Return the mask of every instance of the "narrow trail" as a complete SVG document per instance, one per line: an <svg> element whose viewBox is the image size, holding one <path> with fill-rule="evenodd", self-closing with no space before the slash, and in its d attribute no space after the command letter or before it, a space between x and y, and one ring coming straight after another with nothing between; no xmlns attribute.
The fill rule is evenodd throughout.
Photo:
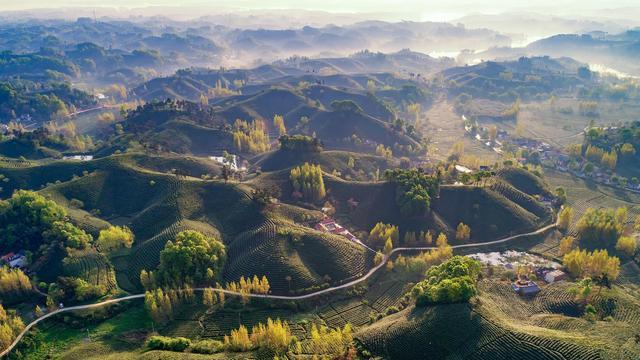
<svg viewBox="0 0 640 360"><path fill-rule="evenodd" d="M386 263L395 253L409 251L423 251L437 249L433 246L427 247L401 247L393 249L389 254L383 256L383 260L361 277L346 283L303 295L290 296L282 295L258 294L245 294L245 296L256 298L261 298L285 300L302 300L348 288L365 281L386 264ZM36 319L27 325L8 348L0 353L0 358L8 355L20 341L28 331L41 322L48 318L61 313L98 307L129 300L144 298L145 294L141 293L104 301L92 304L73 306L60 309L54 311L46 314ZM454 249L477 247L493 245L508 242L519 238L538 235L556 227L557 223L553 223L530 232L519 234L497 240L479 243L473 243L456 245L450 246ZM243 295L238 292L213 288L218 292L238 296ZM192 290L200 292L206 288L195 288Z"/></svg>

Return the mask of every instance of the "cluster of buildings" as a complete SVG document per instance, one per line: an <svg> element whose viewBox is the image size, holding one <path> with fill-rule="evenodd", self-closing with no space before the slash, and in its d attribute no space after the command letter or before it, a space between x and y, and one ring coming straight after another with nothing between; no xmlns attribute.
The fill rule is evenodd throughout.
<svg viewBox="0 0 640 360"><path fill-rule="evenodd" d="M230 154L226 156L210 156L209 159L218 163L224 166L228 166L231 170L236 171L243 171L247 169L244 167L239 167L238 165L237 156L233 154Z"/></svg>
<svg viewBox="0 0 640 360"><path fill-rule="evenodd" d="M462 118L465 123L465 132L482 144L486 147L491 149L498 154L503 154L503 144L501 140L507 137L507 132L503 130L497 129L496 139L492 142L488 135L489 129L485 127L479 125L477 121L471 123L464 114Z"/></svg>
<svg viewBox="0 0 640 360"><path fill-rule="evenodd" d="M541 290L535 281L529 279L525 276L522 276L514 281L511 286L514 291L519 295L524 297L531 296L535 296ZM558 269L548 268L536 268L535 271L536 275L539 279L543 279L546 283L551 284L558 281L564 280L566 277L566 273Z"/></svg>
<svg viewBox="0 0 640 360"><path fill-rule="evenodd" d="M524 274L519 274L511 284L513 291L517 294L524 297L533 296L540 292L541 288L536 281L543 281L548 284L563 280L567 277L566 273L560 270L561 264L548 260L540 256L533 254L511 250L503 252L493 252L470 254L468 256L479 261L484 264L495 266L501 266L508 270L523 269L530 269L531 273L535 274L535 281L533 276L529 276Z"/></svg>
<svg viewBox="0 0 640 360"><path fill-rule="evenodd" d="M521 138L514 138L509 141L521 149L526 150L531 154L535 153L539 154L539 161L546 166L564 172L568 172L577 177L584 179L589 179L595 182L624 189L629 191L640 192L640 182L635 179L625 179L598 165L592 163L592 167L591 171L585 171L586 166L589 162L585 159L575 159L565 153L560 149L554 147L547 143L531 139ZM528 160L524 158L517 158L518 162L523 164Z"/></svg>
<svg viewBox="0 0 640 360"><path fill-rule="evenodd" d="M359 239L348 230L335 221L332 217L326 217L321 221L316 224L314 228L319 231L330 233L343 236L350 240L355 242L359 242Z"/></svg>
<svg viewBox="0 0 640 360"><path fill-rule="evenodd" d="M353 242L354 242L372 251L374 251L370 248L354 235L347 229L342 226L338 223L332 217L326 217L318 223L313 227L317 230L322 232L329 233L342 236Z"/></svg>
<svg viewBox="0 0 640 360"><path fill-rule="evenodd" d="M24 269L27 265L27 258L24 252L22 251L17 253L11 252L6 254L0 257L0 265L6 265L11 268L15 268Z"/></svg>
<svg viewBox="0 0 640 360"><path fill-rule="evenodd" d="M93 160L93 155L65 155L67 156L63 156L63 160L71 160L84 161L88 161Z"/></svg>

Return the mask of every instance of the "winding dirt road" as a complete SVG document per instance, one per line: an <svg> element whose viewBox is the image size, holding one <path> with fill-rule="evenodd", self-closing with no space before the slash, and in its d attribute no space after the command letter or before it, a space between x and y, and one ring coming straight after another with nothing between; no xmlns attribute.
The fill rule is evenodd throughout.
<svg viewBox="0 0 640 360"><path fill-rule="evenodd" d="M303 295L290 296L265 294L247 294L246 296L257 298L262 298L286 300L302 300L333 292L339 290L351 287L366 280L370 277L378 270L385 265L391 256L398 252L411 251L422 251L436 249L436 247L431 246L429 247L401 247L393 249L389 254L384 256L382 261L361 277L346 283ZM144 298L145 294L141 293L104 301L98 303L62 308L46 314L36 319L28 324L9 347L0 353L0 358L8 355L30 329L46 319L61 313L98 307L110 304L136 299ZM556 222L531 232L514 235L501 239L487 242L456 245L450 246L454 249L487 246L508 242L523 237L538 235L556 227ZM214 288L215 291L238 296L243 295L238 292ZM194 291L203 291L205 288L193 288Z"/></svg>

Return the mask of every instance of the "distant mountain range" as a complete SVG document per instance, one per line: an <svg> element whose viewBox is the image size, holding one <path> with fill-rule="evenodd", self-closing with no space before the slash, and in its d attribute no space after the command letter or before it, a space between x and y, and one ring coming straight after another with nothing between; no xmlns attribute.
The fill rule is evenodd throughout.
<svg viewBox="0 0 640 360"><path fill-rule="evenodd" d="M599 31L594 31L587 34L564 34L556 35L539 40L520 48L496 47L480 53L466 54L463 60L486 59L501 59L516 58L522 56L535 56L546 55L554 57L570 57L583 62L608 68L631 75L640 76L640 64L637 60L640 55L640 30L629 30L621 33L611 34Z"/></svg>

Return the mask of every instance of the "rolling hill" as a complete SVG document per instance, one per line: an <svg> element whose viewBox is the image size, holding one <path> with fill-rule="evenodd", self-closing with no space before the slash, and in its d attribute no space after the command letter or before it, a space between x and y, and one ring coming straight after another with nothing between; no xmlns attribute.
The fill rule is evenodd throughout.
<svg viewBox="0 0 640 360"><path fill-rule="evenodd" d="M126 225L134 232L136 239L131 251L112 258L118 286L132 292L139 288L139 274L142 269L152 270L157 266L160 252L167 241L173 239L180 230L191 229L222 239L228 247L229 258L221 281L237 281L241 276L264 275L270 280L274 292L302 292L309 289L339 283L363 273L370 265L372 259L365 249L341 237L318 232L295 221L303 221L299 214L307 211L285 204L261 211L249 194L248 186L165 174L165 170L179 168L194 174L216 172L220 168L200 159L177 157L156 157L128 154L84 162L59 161L43 164L28 164L10 169L2 168L0 172L8 178L10 186L2 191L8 195L14 187L37 189L46 186L41 192L68 208L71 220L94 235L109 224ZM292 280L287 282L285 274L292 274ZM320 258L315 256L319 253L326 254Z"/></svg>
<svg viewBox="0 0 640 360"><path fill-rule="evenodd" d="M372 183L350 182L327 176L325 180L325 186L339 209L360 229L368 231L379 221L399 225L401 231L442 231L448 234L450 239L454 238L456 226L462 221L472 228L472 242L494 240L515 233L533 230L551 218L551 214L535 201L529 210L518 204L519 200L510 198L487 187L463 186L441 186L439 197L432 200L432 210L428 215L411 218L403 217L395 204L395 185L387 182ZM348 208L347 201L352 198L360 203L353 211Z"/></svg>

